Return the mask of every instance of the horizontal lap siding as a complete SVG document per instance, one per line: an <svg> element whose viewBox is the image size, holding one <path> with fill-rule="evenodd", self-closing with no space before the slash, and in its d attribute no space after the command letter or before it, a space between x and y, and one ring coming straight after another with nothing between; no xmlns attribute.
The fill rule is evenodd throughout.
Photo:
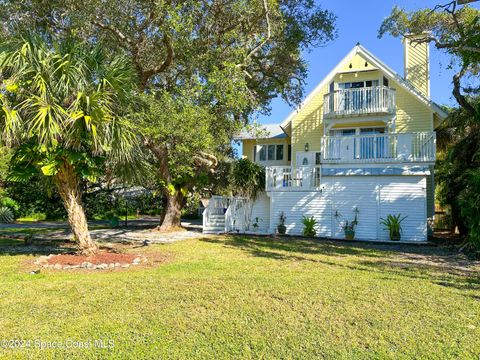
<svg viewBox="0 0 480 360"><path fill-rule="evenodd" d="M398 85L392 83L392 87L396 87L396 107L395 132L402 133L416 132L433 131L433 114L428 105L422 102L415 96L411 93Z"/></svg>
<svg viewBox="0 0 480 360"><path fill-rule="evenodd" d="M272 203L270 221L271 229L275 231L281 211L287 217L286 221L287 233L294 235L302 234L303 229L302 216L313 217L318 221L317 232L318 236L343 238L343 231L340 225L346 220L352 221L355 215L354 210L356 206L359 210L358 217L358 225L356 229L356 238L365 240L378 239L388 240L388 234L379 223L379 218L392 214L400 213L408 216L403 225L404 231L402 240L426 241L426 180L423 176L343 176L341 177L323 177L322 182L323 192L274 192L270 194ZM339 217L333 216L338 209Z"/></svg>
<svg viewBox="0 0 480 360"><path fill-rule="evenodd" d="M270 200L265 193L261 193L255 201L252 207L252 213L251 220L252 224L256 222L256 217L260 218L258 224L259 226L259 230L263 230L267 231L270 227Z"/></svg>
<svg viewBox="0 0 480 360"><path fill-rule="evenodd" d="M380 178L380 217L384 218L391 214L399 214L408 216L402 224L403 231L402 236L402 240L422 241L427 241L426 212L426 181L425 177L411 176L403 177L390 177ZM382 225L379 232L379 239L388 240L388 231L384 230Z"/></svg>
<svg viewBox="0 0 480 360"><path fill-rule="evenodd" d="M303 227L302 220L303 216L309 217L314 216L319 223L317 227L317 231L318 235L327 237L331 236L332 203L331 202L331 186L324 182L324 192L274 192L271 194L272 206L272 213L271 222L274 230L278 224L279 218L282 210L286 217L286 224L288 234L300 235L303 231Z"/></svg>
<svg viewBox="0 0 480 360"><path fill-rule="evenodd" d="M339 217L334 217L335 237L340 238L344 238L344 233L342 227L347 219L350 223L355 217L355 208L358 209L357 217L358 221L355 237L358 239L376 239L377 235L377 196L378 194L377 177L367 176L353 176L340 178L335 181L334 192L334 207L333 212L338 211Z"/></svg>

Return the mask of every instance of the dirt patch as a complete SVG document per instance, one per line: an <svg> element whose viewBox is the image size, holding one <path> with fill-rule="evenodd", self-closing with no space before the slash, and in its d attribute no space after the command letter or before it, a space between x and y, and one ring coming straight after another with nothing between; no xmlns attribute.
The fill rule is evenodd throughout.
<svg viewBox="0 0 480 360"><path fill-rule="evenodd" d="M160 228L162 227L159 226L155 228L154 227L153 231L166 234L173 233L182 232L186 232L187 230L186 228L179 226L172 227L166 230Z"/></svg>
<svg viewBox="0 0 480 360"><path fill-rule="evenodd" d="M51 254L47 256L42 256L35 261L34 264L45 268L61 270L62 269L72 269L81 268L95 270L99 270L121 268L127 268L131 266L136 266L147 262L146 256L141 255L137 255L129 253L109 252L101 252L92 256L86 256L71 254Z"/></svg>
<svg viewBox="0 0 480 360"><path fill-rule="evenodd" d="M138 256L131 254L114 253L110 252L105 252L90 256L85 256L69 254L62 254L51 257L47 260L48 264L75 265L80 265L83 263L87 262L95 265L116 263L123 264L132 264L133 262Z"/></svg>

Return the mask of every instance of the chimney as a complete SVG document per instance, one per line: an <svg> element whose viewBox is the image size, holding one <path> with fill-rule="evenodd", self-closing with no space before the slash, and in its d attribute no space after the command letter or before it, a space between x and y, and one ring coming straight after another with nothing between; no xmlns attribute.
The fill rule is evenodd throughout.
<svg viewBox="0 0 480 360"><path fill-rule="evenodd" d="M425 35L408 35L403 38L404 50L404 76L414 87L428 98L430 97L430 85L429 62L429 43L412 43L412 39L423 37Z"/></svg>

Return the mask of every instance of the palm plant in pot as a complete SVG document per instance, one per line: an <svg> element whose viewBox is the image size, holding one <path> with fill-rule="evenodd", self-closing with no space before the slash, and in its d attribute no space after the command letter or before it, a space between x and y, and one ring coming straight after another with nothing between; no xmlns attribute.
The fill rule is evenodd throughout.
<svg viewBox="0 0 480 360"><path fill-rule="evenodd" d="M354 219L351 221L345 220L345 222L341 223L339 222L343 231L345 235L345 239L348 240L354 240L355 236L355 228L358 224L358 216L359 210L356 206L353 210L353 211L355 215ZM337 210L334 215L337 219L342 217L338 210Z"/></svg>
<svg viewBox="0 0 480 360"><path fill-rule="evenodd" d="M309 218L304 216L302 220L303 226L304 224L303 235L308 237L312 237L316 236L316 231L315 227L316 227L318 223L316 219L313 216Z"/></svg>
<svg viewBox="0 0 480 360"><path fill-rule="evenodd" d="M380 218L380 224L384 225L385 226L385 230L389 230L389 234L390 240L395 241L399 241L401 238L401 233L403 230L401 224L407 217L408 216L401 217L401 214L393 215L389 214L386 218Z"/></svg>
<svg viewBox="0 0 480 360"><path fill-rule="evenodd" d="M354 240L355 236L355 228L358 223L357 215L356 214L354 220L350 221L350 223L347 219L345 222L342 226L345 235L345 239L348 240Z"/></svg>
<svg viewBox="0 0 480 360"><path fill-rule="evenodd" d="M286 232L286 227L285 225L286 217L284 213L285 212L281 212L279 219L279 223L277 226L277 230L279 234L284 235Z"/></svg>

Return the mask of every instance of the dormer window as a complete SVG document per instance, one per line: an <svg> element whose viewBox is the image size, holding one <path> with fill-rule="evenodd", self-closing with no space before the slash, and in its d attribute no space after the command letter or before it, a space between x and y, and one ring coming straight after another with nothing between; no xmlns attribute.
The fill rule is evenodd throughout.
<svg viewBox="0 0 480 360"><path fill-rule="evenodd" d="M379 80L367 80L367 81L347 82L338 84L339 88L343 90L348 89L362 88L367 87L378 86L379 84Z"/></svg>

